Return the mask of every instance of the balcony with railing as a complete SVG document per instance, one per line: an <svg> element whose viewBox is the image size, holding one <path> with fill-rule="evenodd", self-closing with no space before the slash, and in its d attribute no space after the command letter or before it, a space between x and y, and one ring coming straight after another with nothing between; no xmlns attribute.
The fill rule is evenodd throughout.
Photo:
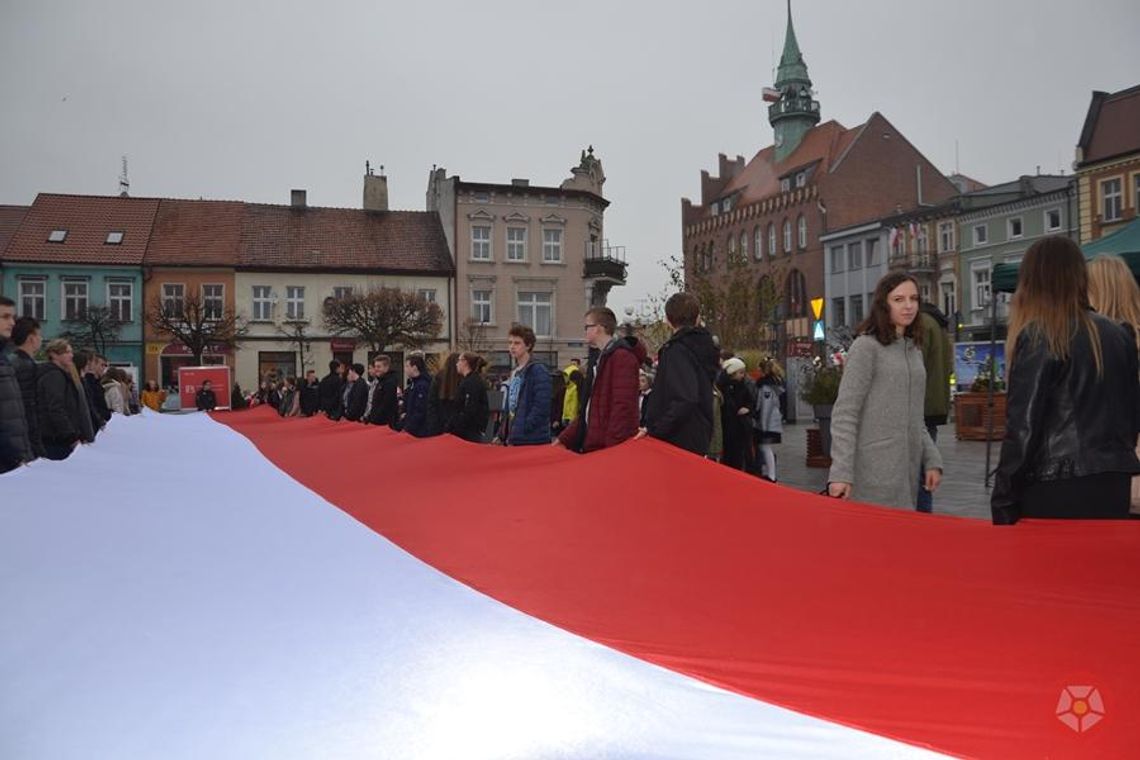
<svg viewBox="0 0 1140 760"><path fill-rule="evenodd" d="M606 241L589 241L585 243L584 278L606 280L615 285L625 285L627 276L627 267L625 246L612 246Z"/></svg>
<svg viewBox="0 0 1140 760"><path fill-rule="evenodd" d="M908 253L895 250L891 252L887 263L891 269L904 269L916 273L931 273L937 271L937 255L931 252L914 252Z"/></svg>

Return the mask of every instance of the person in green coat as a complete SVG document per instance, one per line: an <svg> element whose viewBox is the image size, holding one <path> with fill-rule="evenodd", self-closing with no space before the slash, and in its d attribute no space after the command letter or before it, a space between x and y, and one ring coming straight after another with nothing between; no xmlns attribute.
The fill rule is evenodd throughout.
<svg viewBox="0 0 1140 760"><path fill-rule="evenodd" d="M924 338L921 348L926 372L926 386L924 404L924 423L932 441L936 443L938 427L947 424L950 407L950 380L954 365L953 349L947 330L950 321L932 303L922 302L919 317ZM916 503L917 511L929 513L933 511L933 495L924 487L925 473L920 472L918 476L918 487Z"/></svg>

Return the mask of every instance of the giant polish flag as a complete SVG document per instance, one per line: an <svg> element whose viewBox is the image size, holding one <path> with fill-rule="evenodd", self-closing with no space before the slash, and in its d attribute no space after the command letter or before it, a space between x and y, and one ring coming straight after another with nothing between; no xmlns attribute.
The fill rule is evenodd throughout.
<svg viewBox="0 0 1140 760"><path fill-rule="evenodd" d="M839 502L772 486L648 439L584 457L547 447L507 449L473 445L449 437L421 440L377 428L317 419L281 419L268 410L216 415L117 417L96 442L62 463L40 462L0 477L0 758L741 758L958 756L979 757L1136 757L1140 742L1140 523L1025 521L1014 528Z"/></svg>

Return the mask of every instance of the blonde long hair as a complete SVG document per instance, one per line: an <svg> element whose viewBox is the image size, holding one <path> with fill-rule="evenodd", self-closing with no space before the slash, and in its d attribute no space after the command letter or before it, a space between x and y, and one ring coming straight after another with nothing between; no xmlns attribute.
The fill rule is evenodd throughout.
<svg viewBox="0 0 1140 760"><path fill-rule="evenodd" d="M1088 273L1083 255L1076 243L1066 237L1050 236L1037 241L1028 250L1020 266L1017 287L1010 310L1006 351L1008 368L1015 362L1015 349L1020 334L1028 329L1032 340L1041 340L1054 358L1064 360L1069 357L1071 346L1078 330L1084 330L1091 344L1098 375L1103 374L1103 358L1099 336L1089 312Z"/></svg>
<svg viewBox="0 0 1140 760"><path fill-rule="evenodd" d="M1138 349L1140 349L1140 288L1127 264L1121 257L1114 255L1102 255L1091 260L1087 265L1089 282L1089 303L1097 312L1114 321L1129 324L1134 330Z"/></svg>

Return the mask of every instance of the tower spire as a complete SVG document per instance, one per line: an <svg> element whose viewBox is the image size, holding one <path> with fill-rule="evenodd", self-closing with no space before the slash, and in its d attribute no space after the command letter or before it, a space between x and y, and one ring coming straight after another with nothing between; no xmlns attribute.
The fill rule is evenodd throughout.
<svg viewBox="0 0 1140 760"><path fill-rule="evenodd" d="M812 98L812 83L795 33L791 10L791 0L787 1L788 16L784 47L778 67L775 88L779 93L779 99L769 107L769 120L775 132L776 163L790 155L800 143L807 132L820 121L819 103Z"/></svg>

